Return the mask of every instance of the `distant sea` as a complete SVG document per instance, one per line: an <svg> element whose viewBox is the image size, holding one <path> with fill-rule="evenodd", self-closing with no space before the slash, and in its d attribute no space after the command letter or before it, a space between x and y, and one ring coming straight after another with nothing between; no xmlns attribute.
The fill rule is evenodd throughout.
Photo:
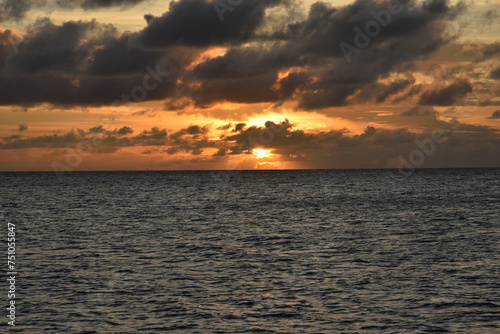
<svg viewBox="0 0 500 334"><path fill-rule="evenodd" d="M7 222L16 223L17 277L16 328L7 327L7 283L3 283L1 332L34 333L435 333L500 333L500 169L417 169L411 177L390 177L397 173L384 170L345 170L197 172L77 172L64 174L59 178L53 173L0 173L0 212L5 242L2 248L6 258Z"/></svg>

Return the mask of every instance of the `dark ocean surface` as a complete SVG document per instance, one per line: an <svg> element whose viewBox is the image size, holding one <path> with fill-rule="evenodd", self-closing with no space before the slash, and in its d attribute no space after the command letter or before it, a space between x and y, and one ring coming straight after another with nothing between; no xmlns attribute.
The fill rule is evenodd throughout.
<svg viewBox="0 0 500 334"><path fill-rule="evenodd" d="M395 173L379 170L327 171L157 172L116 172L68 173L59 178L53 173L0 173L0 213L6 245L7 222L16 223L17 278L16 283L16 328L6 327L8 283L4 283L1 332L38 333L423 333L500 333L500 169L417 170L410 178L390 177ZM1 272L5 278L7 270L5 261Z"/></svg>

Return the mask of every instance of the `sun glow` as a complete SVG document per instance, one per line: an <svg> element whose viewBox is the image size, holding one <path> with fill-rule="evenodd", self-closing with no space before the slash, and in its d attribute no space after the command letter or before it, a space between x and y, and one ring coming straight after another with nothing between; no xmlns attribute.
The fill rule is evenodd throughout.
<svg viewBox="0 0 500 334"><path fill-rule="evenodd" d="M270 150L258 149L253 149L253 153L256 157L257 159L261 159L269 156Z"/></svg>

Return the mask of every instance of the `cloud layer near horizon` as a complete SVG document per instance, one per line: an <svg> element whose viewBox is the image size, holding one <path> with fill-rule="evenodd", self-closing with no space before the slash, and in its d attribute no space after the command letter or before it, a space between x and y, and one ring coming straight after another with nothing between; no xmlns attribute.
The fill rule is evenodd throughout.
<svg viewBox="0 0 500 334"><path fill-rule="evenodd" d="M473 166L492 167L500 165L500 139L492 128L442 121L435 119L439 128L416 134L403 128L392 130L367 127L363 133L358 135L351 135L348 130L331 130L313 134L304 132L286 120L280 123L269 121L262 127L248 126L244 123L230 124L221 128L223 132L216 141L207 135L211 129L207 126L194 125L175 131L154 127L134 135L134 130L127 126L109 131L100 125L87 130L75 129L67 133L23 138L20 134L7 137L0 138L0 151L19 149L77 149L87 154L105 154L114 153L123 148L142 147L141 154L148 155L187 153L192 156L199 156L207 149L218 149L208 161L214 163L222 163L232 156L249 155L257 148L269 150L271 154L282 156L281 161L291 161L309 168L377 168L398 167L401 162L408 160L414 165L413 156L416 151L423 152L417 154L425 158L414 167L445 167L452 161L457 167ZM439 140L435 141L436 133L439 133ZM54 154L61 154L60 150L56 150Z"/></svg>

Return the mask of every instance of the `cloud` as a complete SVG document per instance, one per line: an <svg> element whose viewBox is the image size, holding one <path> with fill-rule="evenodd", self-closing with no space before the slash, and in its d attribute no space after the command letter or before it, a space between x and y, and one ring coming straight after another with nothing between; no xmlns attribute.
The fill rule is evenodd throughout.
<svg viewBox="0 0 500 334"><path fill-rule="evenodd" d="M246 126L242 123L234 127L224 129L223 135L218 140L210 139L210 130L208 126L192 125L174 132L156 127L141 132L134 136L130 136L133 130L127 127L106 131L101 125L86 130L76 129L64 134L26 138L16 135L1 138L0 150L7 150L37 148L59 148L76 147L79 143L101 143L92 147L95 154L116 152L123 147L144 147L140 155L152 154L168 156L181 153L200 156L208 147L217 151L211 155L213 161L231 156L252 157L252 149L259 148L269 150L278 161L296 163L307 168L374 168L395 167L393 163L401 157L407 158L412 152L421 148L421 143L426 142L433 138L433 130L441 130L446 141L435 144L434 152L427 157L423 167L465 167L494 166L500 164L500 139L497 131L489 127L447 122L435 119L434 128L425 128L420 132L416 133L404 128L394 129L381 129L371 126L367 127L363 133L354 135L345 129L311 133L298 128L301 124L293 124L286 120L279 123L267 121L264 126ZM206 156L199 159L210 159Z"/></svg>
<svg viewBox="0 0 500 334"><path fill-rule="evenodd" d="M464 98L468 93L472 92L472 87L470 83L467 79L456 79L453 83L443 88L437 90L431 89L426 91L420 96L419 103L420 105L449 106Z"/></svg>
<svg viewBox="0 0 500 334"><path fill-rule="evenodd" d="M131 134L134 132L133 129L127 126L125 126L121 128L115 133L122 135L126 135Z"/></svg>
<svg viewBox="0 0 500 334"><path fill-rule="evenodd" d="M101 125L90 128L86 131L81 129L75 129L67 133L61 135L57 134L35 137L23 138L21 136L1 138L0 147L1 150L6 150L28 148L58 148L73 147L82 142L99 143L96 147L107 152L115 152L119 147L134 146L145 146L164 145L166 142L166 130L161 130L157 128L153 128L149 131L145 131L135 137L125 137L134 131L128 127L122 127L121 129L107 130Z"/></svg>
<svg viewBox="0 0 500 334"><path fill-rule="evenodd" d="M231 128L233 126L232 123L228 123L228 124L218 127L217 130L227 130Z"/></svg>
<svg viewBox="0 0 500 334"><path fill-rule="evenodd" d="M443 131L446 141L436 145L434 153L427 157L423 167L443 167L458 166L462 167L497 166L500 162L500 139L496 130L487 127L462 124L450 123L436 120L436 128L429 129L421 133L415 133L403 128L391 130L372 127L367 127L363 133L358 135L352 135L343 130L335 130L318 133L308 133L285 121L281 123L268 122L262 127L249 127L235 134L226 135L223 139L229 146L218 151L215 155L220 156L240 154L248 154L255 148L262 148L270 150L272 154L279 155L279 161L299 162L304 166L315 168L376 168L395 167L394 161L400 162L398 157L402 156L407 159L412 152L421 148L418 143L426 142L431 138L434 130ZM266 133L272 132L272 136L266 135L266 143L259 139Z"/></svg>
<svg viewBox="0 0 500 334"><path fill-rule="evenodd" d="M75 145L84 138L81 134L76 131L72 131L63 135L46 135L38 137L29 138L23 139L19 135L1 138L0 149L3 150L13 149L28 148L54 148L52 147L60 148L65 147L69 145Z"/></svg>
<svg viewBox="0 0 500 334"><path fill-rule="evenodd" d="M234 132L241 132L244 128L246 125L246 123L239 123L235 125L233 130L231 131Z"/></svg>
<svg viewBox="0 0 500 334"><path fill-rule="evenodd" d="M193 125L174 133L170 135L169 139L169 143L170 147L162 151L170 155L182 152L190 153L193 155L199 155L203 153L204 149L209 148L218 148L220 144L215 141L209 139L207 136L209 129L207 126L202 127L198 125Z"/></svg>
<svg viewBox="0 0 500 334"><path fill-rule="evenodd" d="M487 118L492 119L500 119L500 110L495 111L490 117Z"/></svg>
<svg viewBox="0 0 500 334"><path fill-rule="evenodd" d="M120 34L114 26L93 21L71 21L58 25L46 20L37 21L32 33L19 44L17 54L3 53L0 43L0 56L5 58L5 67L0 73L0 105L35 105L41 103L66 106L97 106L108 105L123 96L130 96L131 90L142 85L147 74L146 68L158 66L171 73L156 90L148 91L147 100L163 100L169 109L181 109L189 106L208 107L220 102L251 103L273 103L275 107L287 102L294 102L301 110L314 110L337 106L370 102L377 103L408 98L416 94L418 89L410 72L415 61L425 58L449 41L445 34L445 21L454 19L463 8L461 4L454 6L443 0L429 0L422 3L408 0L401 0L401 12L392 15L389 23L381 28L380 34L371 38L368 46L352 56L352 64L347 62L339 45L344 42L352 44L357 34L354 28L365 29L366 25L387 10L390 1L361 0L339 7L320 2L311 6L307 17L297 17L291 22L277 21L281 24L266 25L273 19L271 9L295 5L295 1L283 0L260 1L246 0L225 15L224 22L220 21L212 3L205 0L179 0L171 3L169 10L161 16L147 15L147 26L141 31ZM200 60L200 55L216 46L224 46L226 51L223 55ZM96 6L132 4L138 1L94 1ZM398 75L399 79L387 80L390 73ZM423 103L433 97L424 95Z"/></svg>
<svg viewBox="0 0 500 334"><path fill-rule="evenodd" d="M249 103L264 102L277 102L284 99L296 99L301 109L311 110L348 104L348 98L360 90L370 90L380 77L392 71L404 71L414 61L429 54L448 42L444 36L444 21L456 16L459 11L459 6L451 7L444 1L428 1L421 5L408 1L402 1L402 12L392 17L391 21L371 43L358 54L353 55L352 64L347 62L339 45L343 42L353 43L356 33L354 27L364 27L369 22L375 20L371 11L379 13L387 9L388 1L377 2L368 0L360 0L342 7L335 7L325 3L318 2L311 7L308 17L304 20L289 24L278 31L262 35L260 39L273 43L266 46L251 46L239 47L235 46L223 55L200 64L192 71L193 79L202 83L193 91L188 90L184 93L190 96L198 105L203 106L216 101L245 102ZM306 69L296 73L292 86L279 92L278 74L295 67ZM373 97L380 102L403 89L408 83L403 81L394 83ZM259 87L258 93L254 91L253 87Z"/></svg>
<svg viewBox="0 0 500 334"><path fill-rule="evenodd" d="M244 0L232 11L226 15L223 23L218 19L215 7L211 2L204 0L181 0L171 2L169 11L158 18L148 14L146 18L148 26L140 33L139 40L147 47L166 47L174 45L201 46L209 46L231 44L238 44L249 41L253 36L256 30L263 21L266 9L287 2L282 0L269 0L265 1L255 0Z"/></svg>
<svg viewBox="0 0 500 334"><path fill-rule="evenodd" d="M69 10L77 8L81 8L85 10L94 10L102 8L117 7L125 8L139 4L146 0L3 0L0 6L0 21L18 21L24 18L29 11L37 9L38 10L48 8L60 8Z"/></svg>
<svg viewBox="0 0 500 334"><path fill-rule="evenodd" d="M115 52L115 57L105 53L114 49L117 41L128 41L127 37L116 38L117 32L113 26L96 22L70 21L60 25L56 25L46 19L38 22L30 38L26 38L17 46L18 52L7 57L4 70L0 72L0 89L3 93L0 97L0 105L50 103L56 105L76 105L80 106L99 105L109 105L117 99L130 100L135 86L143 89L146 82L148 88L147 100L160 100L173 95L177 79L176 67L171 65L174 60L165 55L156 63L158 56L155 52L137 51L132 47L128 47L124 53Z"/></svg>
<svg viewBox="0 0 500 334"><path fill-rule="evenodd" d="M62 148L75 147L80 144L90 144L94 153L112 153L123 147L139 147L144 146L165 147L161 150L149 150L149 154L156 152L164 152L170 154L185 152L195 155L201 154L204 149L213 147L217 148L218 144L209 139L207 136L209 130L208 126L193 125L170 134L166 130L158 127L154 127L149 130L145 130L134 136L128 136L135 131L127 126L118 129L108 130L102 125L98 125L87 130L75 129L67 133L60 135L57 134L26 138L17 135L0 138L0 150L4 150L38 148Z"/></svg>
<svg viewBox="0 0 500 334"><path fill-rule="evenodd" d="M499 80L500 78L500 67L497 67L497 68L491 71L490 76L491 78Z"/></svg>
<svg viewBox="0 0 500 334"><path fill-rule="evenodd" d="M161 52L153 50L145 50L134 44L133 36L126 34L118 38L113 38L103 43L101 47L92 52L92 58L87 67L87 71L91 75L106 77L117 75L136 73L144 73L146 67L159 63L161 58L166 55Z"/></svg>
<svg viewBox="0 0 500 334"><path fill-rule="evenodd" d="M408 72L407 78L403 79L397 79L393 81L389 82L379 82L365 85L358 93L353 95L349 102L351 104L367 102L377 103L381 103L385 101L391 97L400 93L404 91L415 83L415 79L414 79L412 74ZM408 92L404 95L406 95L410 92Z"/></svg>
<svg viewBox="0 0 500 334"><path fill-rule="evenodd" d="M500 53L500 42L496 42L491 44L485 45L483 52L483 58L484 60L489 59L495 56Z"/></svg>
<svg viewBox="0 0 500 334"><path fill-rule="evenodd" d="M91 54L94 48L99 48L110 41L110 39L116 35L116 29L112 26L98 23L94 20L88 22L80 21L68 21L59 26L54 24L47 19L38 21L30 38L24 40L17 47L19 52L7 59L6 66L7 73L31 74L42 72L48 72L52 73L57 72L75 75L81 71L84 63Z"/></svg>
<svg viewBox="0 0 500 334"><path fill-rule="evenodd" d="M145 1L146 0L84 0L80 5L80 7L86 10L91 10L101 8L118 7L122 7L122 8L136 5Z"/></svg>
<svg viewBox="0 0 500 334"><path fill-rule="evenodd" d="M34 1L30 0L4 0L0 6L0 21L14 20L18 20L24 17L25 13L30 10Z"/></svg>
<svg viewBox="0 0 500 334"><path fill-rule="evenodd" d="M434 108L430 107L414 107L412 108L407 110L401 113L400 116L406 116L415 117L415 116L419 117L432 115L436 115L436 111Z"/></svg>
<svg viewBox="0 0 500 334"><path fill-rule="evenodd" d="M499 16L497 12L497 10L489 9L483 15L484 18L489 22L493 22L493 20L498 18Z"/></svg>
<svg viewBox="0 0 500 334"><path fill-rule="evenodd" d="M0 70L4 69L5 63L5 62L8 57L13 51L12 43L14 43L18 42L21 38L21 37L15 34L12 30L8 29L2 31L2 26L0 22Z"/></svg>
<svg viewBox="0 0 500 334"><path fill-rule="evenodd" d="M379 103L383 102L390 96L398 93L402 91L406 88L408 87L415 82L414 78L411 79L394 81L389 84L385 85L383 85L383 88L381 92L379 92L376 98L376 102Z"/></svg>

